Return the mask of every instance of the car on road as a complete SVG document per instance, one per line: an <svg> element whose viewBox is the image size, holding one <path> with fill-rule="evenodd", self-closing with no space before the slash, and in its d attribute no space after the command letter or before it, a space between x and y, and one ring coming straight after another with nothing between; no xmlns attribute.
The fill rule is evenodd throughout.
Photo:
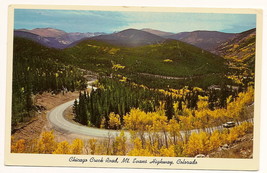
<svg viewBox="0 0 267 173"><path fill-rule="evenodd" d="M226 128L230 128L235 127L236 124L233 122L227 122L223 124L223 127Z"/></svg>

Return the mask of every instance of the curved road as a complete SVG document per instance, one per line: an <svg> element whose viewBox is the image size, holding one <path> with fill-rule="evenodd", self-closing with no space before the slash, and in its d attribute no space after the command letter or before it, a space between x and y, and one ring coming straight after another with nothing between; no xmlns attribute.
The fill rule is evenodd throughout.
<svg viewBox="0 0 267 173"><path fill-rule="evenodd" d="M50 112L48 114L48 119L53 125L57 130L74 134L84 135L93 137L102 138L106 138L110 136L113 137L117 136L120 134L120 130L116 131L117 130L111 130L95 128L79 125L71 122L65 119L63 114L65 110L74 104L74 100L67 102L56 107ZM211 132L215 130L221 130L224 128L221 126L216 127L206 128L205 130ZM194 129L189 131L189 133L195 132L197 133L202 130L198 129ZM123 132L127 138L130 139L130 133L127 131ZM88 82L88 88L93 86L89 86L95 81L92 81ZM185 135L185 131L180 131L181 135L183 136ZM253 118L248 120L247 121L253 122ZM92 89L96 89L94 86Z"/></svg>
<svg viewBox="0 0 267 173"><path fill-rule="evenodd" d="M120 131L95 128L94 128L73 123L69 121L64 118L64 111L68 108L73 105L75 100L74 100L67 102L56 107L49 112L47 117L50 122L57 130L74 134L84 135L94 137L106 138L110 136L118 136L120 133ZM92 80L87 82L87 88L90 88L94 90L98 88L92 86L92 85L95 81L96 80ZM130 133L128 132L124 132L125 136L130 138Z"/></svg>
<svg viewBox="0 0 267 173"><path fill-rule="evenodd" d="M72 123L69 121L65 119L63 114L65 110L69 107L73 105L74 101L74 100L67 102L58 106L48 113L48 118L55 128L61 131L77 134L90 136L94 137L98 137L105 138L111 135L112 136L118 136L120 133L120 131L110 130L94 128L89 127L76 124ZM125 132L125 136L129 136L131 135L127 132Z"/></svg>

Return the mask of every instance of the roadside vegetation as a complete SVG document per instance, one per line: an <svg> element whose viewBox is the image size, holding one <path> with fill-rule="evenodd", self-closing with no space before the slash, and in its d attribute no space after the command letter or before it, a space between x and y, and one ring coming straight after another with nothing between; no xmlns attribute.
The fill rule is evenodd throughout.
<svg viewBox="0 0 267 173"><path fill-rule="evenodd" d="M56 142L53 131L47 131L42 133L39 139L34 139L28 143L23 139L15 141L12 141L11 152L16 153L29 153L52 154L70 154L107 155L150 156L173 157L193 157L199 154L207 155L219 149L224 145L230 145L235 143L240 137L253 132L253 124L245 122L229 130L217 131L210 133L203 131L199 133L193 133L184 138L179 132L174 130L171 123L165 134L161 133L161 129L159 127L151 129L148 133L148 138L139 138L140 131L132 131L131 139L127 139L122 130L119 136L114 137L110 136L105 139L94 139L94 138L87 140L76 139L69 143L66 141Z"/></svg>

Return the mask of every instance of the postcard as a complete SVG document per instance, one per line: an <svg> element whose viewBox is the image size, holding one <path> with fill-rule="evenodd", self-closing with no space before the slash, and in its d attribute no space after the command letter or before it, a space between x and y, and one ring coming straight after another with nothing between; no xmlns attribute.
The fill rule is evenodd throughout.
<svg viewBox="0 0 267 173"><path fill-rule="evenodd" d="M228 170L258 170L259 162L260 87L261 67L262 11L258 9L246 9L138 7L68 6L20 5L11 5L9 9L8 60L5 154L5 165L89 167L142 168Z"/></svg>

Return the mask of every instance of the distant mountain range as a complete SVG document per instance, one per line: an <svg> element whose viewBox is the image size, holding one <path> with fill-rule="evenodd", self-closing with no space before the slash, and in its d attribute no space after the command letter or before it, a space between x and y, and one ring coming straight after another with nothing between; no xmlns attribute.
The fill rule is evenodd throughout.
<svg viewBox="0 0 267 173"><path fill-rule="evenodd" d="M44 37L59 37L64 35L67 34L65 31L60 30L52 28L38 28L30 30L26 29L20 29L15 31L20 31L27 32L38 35Z"/></svg>
<svg viewBox="0 0 267 173"><path fill-rule="evenodd" d="M166 38L174 39L188 43L203 49L209 51L213 52L216 47L217 47L224 42L235 37L238 34L230 33L226 33L214 31L195 31L191 32L182 32L177 34L166 36Z"/></svg>
<svg viewBox="0 0 267 173"><path fill-rule="evenodd" d="M37 42L48 47L56 48L61 49L74 46L80 42L87 39L92 40L103 41L113 45L129 47L134 47L147 45L161 43L167 39L172 39L181 41L195 46L213 53L218 53L218 47L224 43L233 39L237 37L243 33L226 33L214 31L203 31L183 32L175 34L170 32L166 32L147 28L139 30L135 29L128 29L118 32L110 34L103 33L99 32L93 33L68 33L64 31L51 28L36 28L38 29L29 30L23 29L15 30L15 36L27 38Z"/></svg>
<svg viewBox="0 0 267 173"><path fill-rule="evenodd" d="M94 33L89 33L91 32L85 33L76 32L74 33L68 33L64 31L56 29L50 28L39 28L31 30L23 29L16 30L14 31L14 35L20 37L27 38L37 42L45 46L52 48L62 49L67 47L74 42L83 39L100 35L104 35L105 33L98 32Z"/></svg>

